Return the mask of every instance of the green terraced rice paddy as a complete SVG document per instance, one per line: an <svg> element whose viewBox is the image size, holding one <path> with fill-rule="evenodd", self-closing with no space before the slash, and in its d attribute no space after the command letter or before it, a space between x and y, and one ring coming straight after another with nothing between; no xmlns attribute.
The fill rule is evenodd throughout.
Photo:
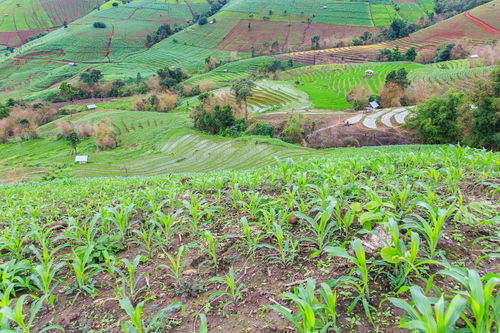
<svg viewBox="0 0 500 333"><path fill-rule="evenodd" d="M385 78L390 71L404 68L408 71L425 66L413 63L398 62L396 63L378 63L331 65L323 65L312 67L306 67L290 71L282 76L288 77L290 82L298 82L296 88L301 90L308 94L312 102L314 108L338 110L350 108L351 106L347 101L345 96L356 86L363 85L367 87L374 93L378 93L384 83ZM373 77L369 78L365 77L365 70L372 69L375 73Z"/></svg>
<svg viewBox="0 0 500 333"><path fill-rule="evenodd" d="M79 154L89 154L90 163L86 165L73 165L73 156L69 155L68 144L63 140L57 140L56 122L46 125L39 130L43 138L25 142L0 145L0 176L15 165L22 165L30 169L43 170L47 173L58 172L67 176L72 175L82 177L92 176L151 175L174 173L199 172L222 170L243 170L273 164L276 158L281 158L323 155L323 152L290 145L278 140L255 137L247 137L232 139L208 135L189 129L190 122L188 113L176 113L162 114L150 112L112 111L110 112L84 112L65 117L75 123L98 121L104 119L110 119L121 142L120 147L112 151L96 152L91 139L86 139L79 145ZM21 156L18 151L24 151Z"/></svg>

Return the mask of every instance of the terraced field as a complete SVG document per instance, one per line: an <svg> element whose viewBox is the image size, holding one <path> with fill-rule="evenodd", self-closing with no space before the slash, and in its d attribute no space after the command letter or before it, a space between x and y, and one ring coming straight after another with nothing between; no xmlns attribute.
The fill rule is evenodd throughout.
<svg viewBox="0 0 500 333"><path fill-rule="evenodd" d="M352 107L346 100L346 96L355 86L365 86L370 89L373 93L378 93L385 81L385 78L390 71L404 68L410 71L425 66L417 64L401 62L399 63L370 63L361 65L355 64L323 65L309 67L305 67L289 71L283 74L283 78L287 78L290 82L295 84L296 88L303 91L308 94L312 102L314 108L325 109L340 110ZM365 71L369 69L374 70L375 73L373 77L365 77Z"/></svg>
<svg viewBox="0 0 500 333"><path fill-rule="evenodd" d="M299 90L296 89L286 82L269 81L259 81L248 100L249 110L252 113L257 113L274 112L282 110L302 109L310 107L311 103L307 95ZM231 93L229 88L223 88L216 92L216 94L228 96L230 100L235 101L234 95Z"/></svg>
<svg viewBox="0 0 500 333"><path fill-rule="evenodd" d="M71 22L89 13L94 7L103 2L103 0L25 0L21 1L15 0L4 0L0 2L0 45L17 46L27 41L28 37L33 36L40 32L45 31L62 25L64 21Z"/></svg>
<svg viewBox="0 0 500 333"><path fill-rule="evenodd" d="M97 152L91 139L85 139L79 146L79 153L89 155L90 163L85 165L74 165L67 142L57 139L56 121L40 128L42 138L26 142L0 145L0 183L14 180L35 178L50 175L88 177L112 175L118 176L129 175L150 175L228 170L241 170L273 164L277 158L316 156L326 154L323 152L287 144L279 140L254 137L246 137L234 139L206 135L190 129L190 119L188 113L176 113L162 114L151 112L113 111L104 112L84 112L61 119L71 121L75 124L103 120L111 121L120 140L120 148L111 151ZM18 165L23 165L23 169L13 172ZM24 151L21 156L18 151Z"/></svg>

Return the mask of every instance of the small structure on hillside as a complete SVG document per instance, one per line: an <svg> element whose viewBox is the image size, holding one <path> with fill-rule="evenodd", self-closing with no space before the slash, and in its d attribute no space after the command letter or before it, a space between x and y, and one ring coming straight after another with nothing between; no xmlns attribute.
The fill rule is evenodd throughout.
<svg viewBox="0 0 500 333"><path fill-rule="evenodd" d="M479 55L477 54L473 54L468 57L472 58L479 58Z"/></svg>
<svg viewBox="0 0 500 333"><path fill-rule="evenodd" d="M374 75L374 71L369 69L365 71L365 77L372 77Z"/></svg>
<svg viewBox="0 0 500 333"><path fill-rule="evenodd" d="M97 109L97 106L95 104L91 104L86 106L87 110L93 110Z"/></svg>
<svg viewBox="0 0 500 333"><path fill-rule="evenodd" d="M74 67L76 66L76 63L72 62L69 62L68 65Z"/></svg>
<svg viewBox="0 0 500 333"><path fill-rule="evenodd" d="M367 108L368 111L372 112L376 110L380 105L375 101L371 101L373 102L369 102L369 106Z"/></svg>
<svg viewBox="0 0 500 333"><path fill-rule="evenodd" d="M87 164L88 162L88 156L84 155L80 156L76 156L75 159L75 163L83 164Z"/></svg>

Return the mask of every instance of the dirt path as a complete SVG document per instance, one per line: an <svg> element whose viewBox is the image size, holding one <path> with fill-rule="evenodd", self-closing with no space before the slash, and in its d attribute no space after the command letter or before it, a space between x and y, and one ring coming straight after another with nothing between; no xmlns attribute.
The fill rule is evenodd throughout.
<svg viewBox="0 0 500 333"><path fill-rule="evenodd" d="M196 17L196 13L193 10L190 4L187 0L185 0L185 2L187 6L190 11L193 18L194 21Z"/></svg>
<svg viewBox="0 0 500 333"><path fill-rule="evenodd" d="M110 61L109 56L111 51L112 41L115 35L115 28L113 24L112 27L112 31L108 40L108 43L105 52L105 57L109 59L107 60Z"/></svg>
<svg viewBox="0 0 500 333"><path fill-rule="evenodd" d="M136 13L139 8L135 8L133 12L130 14L126 20L130 20Z"/></svg>
<svg viewBox="0 0 500 333"><path fill-rule="evenodd" d="M464 16L468 19L472 21L484 29L497 34L500 34L500 30L492 26L478 18L474 16L470 13L472 11L470 10L469 10L464 13Z"/></svg>

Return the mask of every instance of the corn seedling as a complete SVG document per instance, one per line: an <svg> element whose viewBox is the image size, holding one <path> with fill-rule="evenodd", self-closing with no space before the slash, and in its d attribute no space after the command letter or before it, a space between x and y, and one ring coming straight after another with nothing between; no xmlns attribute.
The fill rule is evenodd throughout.
<svg viewBox="0 0 500 333"><path fill-rule="evenodd" d="M429 257L433 258L436 253L438 244L442 236L446 220L455 211L455 207L451 205L444 209L437 207L432 207L429 203L423 202L417 202L416 206L423 208L427 214L427 219L416 214L412 214L415 220L409 222L406 227L411 228L420 233L425 237L428 243L429 251Z"/></svg>
<svg viewBox="0 0 500 333"><path fill-rule="evenodd" d="M500 294L498 294L498 287L500 284L500 274L488 274L482 280L476 270L463 270L458 268L450 267L451 268L438 272L442 275L448 276L454 279L461 284L465 291L459 291L458 294L466 298L466 311L461 314L461 317L466 323L471 332L476 333L482 333L493 332L495 323L498 325L498 311L500 308Z"/></svg>
<svg viewBox="0 0 500 333"><path fill-rule="evenodd" d="M269 233L275 241L275 245L266 244L262 244L261 247L265 247L273 250L277 253L270 256L271 260L281 263L285 267L290 266L295 260L298 254L299 246L299 242L295 240L290 236L285 233L280 225L274 222L274 228Z"/></svg>
<svg viewBox="0 0 500 333"><path fill-rule="evenodd" d="M125 333L150 333L164 325L169 318L168 313L182 309L183 305L176 301L160 311L152 318L148 324L145 323L142 317L145 304L144 301L139 303L134 307L129 298L124 298L119 300L119 303L122 309L127 313L129 320L121 325Z"/></svg>
<svg viewBox="0 0 500 333"><path fill-rule="evenodd" d="M456 332L456 323L463 311L466 305L466 300L457 294L448 304L445 300L443 294L438 300L424 295L420 287L416 286L411 286L410 290L412 298L412 303L396 298L389 298L390 302L394 305L404 310L405 314L399 327L415 330L427 333L452 332Z"/></svg>
<svg viewBox="0 0 500 333"><path fill-rule="evenodd" d="M209 297L209 301L210 301L217 297L222 296L226 296L230 298L230 302L229 303L233 302L237 302L241 300L243 296L241 290L244 285L242 284L238 284L236 280L234 269L233 267L230 267L229 272L223 277L214 277L208 280L211 282L221 284L226 286L226 290L214 292Z"/></svg>
<svg viewBox="0 0 500 333"><path fill-rule="evenodd" d="M7 307L1 310L3 315L9 320L14 323L18 326L18 330L12 332L19 332L26 333L35 332L33 323L45 300L44 297L37 299L33 301L30 307L29 315L24 314L24 307L26 303L26 299L29 295L23 295L16 301L14 309ZM36 332L40 333L51 330L55 330L64 331L64 329L57 325L52 325L41 329L36 331Z"/></svg>
<svg viewBox="0 0 500 333"><path fill-rule="evenodd" d="M353 250L354 250L355 256L349 255L345 248L339 247L326 247L324 251L333 256L344 258L356 266L356 272L358 277L352 275L343 279L341 278L337 281L343 283L355 289L359 295L354 299L349 308L348 312L350 313L354 308L357 303L361 300L365 313L371 322L371 316L369 300L370 297L368 268L365 251L359 239L356 239L350 243Z"/></svg>
<svg viewBox="0 0 500 333"><path fill-rule="evenodd" d="M269 307L277 312L291 323L292 323L297 332L306 333L321 333L328 332L332 330L339 332L336 322L336 303L337 305L336 294L328 285L322 284L319 290L320 299L317 297L315 283L314 279L308 279L306 285L294 288L294 293L285 293L279 296L284 300L292 301L298 310L294 313L279 305L272 305Z"/></svg>
<svg viewBox="0 0 500 333"><path fill-rule="evenodd" d="M163 264L159 266L164 268L168 270L169 274L174 280L176 285L180 283L182 279L182 274L185 266L184 257L186 254L186 248L183 244L178 250L177 254L174 259L174 257L167 253L165 253L168 259L168 265Z"/></svg>
<svg viewBox="0 0 500 333"><path fill-rule="evenodd" d="M91 246L85 249L81 248L73 249L69 266L75 277L76 287L78 290L87 292L92 296L96 296L97 294L93 285L92 278L102 270L97 264L92 264L92 252L95 247Z"/></svg>

